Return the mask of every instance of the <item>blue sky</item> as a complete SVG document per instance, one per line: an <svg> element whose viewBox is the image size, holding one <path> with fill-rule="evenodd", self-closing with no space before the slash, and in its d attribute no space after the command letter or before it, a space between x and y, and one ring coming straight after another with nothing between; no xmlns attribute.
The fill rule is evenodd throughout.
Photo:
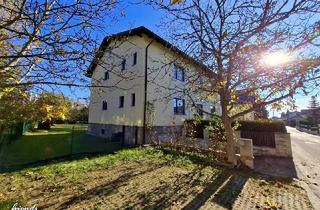
<svg viewBox="0 0 320 210"><path fill-rule="evenodd" d="M123 31L136 27L140 26L144 26L155 32L161 36L164 35L158 30L156 25L160 23L161 17L161 13L150 6L139 4L127 4L123 10L116 10L115 15L119 18L110 28L108 22L106 22L105 30L105 34L100 34L102 33L97 34L100 44L105 36ZM88 88L81 88L71 89L67 87L62 87L58 90L65 94L65 95L76 100L89 97L90 93ZM124 16L121 15L122 11L124 11Z"/></svg>
<svg viewBox="0 0 320 210"><path fill-rule="evenodd" d="M158 29L157 25L160 23L162 16L160 11L156 10L149 6L140 4L128 4L123 10L125 15L121 17L121 10L117 10L116 15L120 17L117 22L111 27L106 27L106 34L97 34L99 38L100 43L106 35L115 33L130 29L136 27L140 26L144 26L155 32L161 36L165 38L165 35ZM89 97L89 88L78 88L72 91L67 88L60 89L71 98L84 98ZM295 95L296 103L298 110L302 109L307 108L310 97L311 96ZM272 117L273 115L278 116L282 113L280 112L274 111L269 111L269 116ZM286 111L285 109L282 111Z"/></svg>

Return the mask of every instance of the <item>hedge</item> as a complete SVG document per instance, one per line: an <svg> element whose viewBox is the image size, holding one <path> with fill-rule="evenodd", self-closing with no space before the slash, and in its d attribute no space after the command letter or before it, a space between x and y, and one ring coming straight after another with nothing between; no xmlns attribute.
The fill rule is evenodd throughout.
<svg viewBox="0 0 320 210"><path fill-rule="evenodd" d="M238 121L239 125L239 127L237 127L237 130L245 131L266 132L274 132L287 133L286 126L285 128L285 123L282 121L262 120L256 120L254 121ZM210 121L206 120L197 121L193 120L187 120L186 119L185 124L187 127L187 137L202 138L203 138L203 130L206 126L210 125ZM235 123L234 121L233 125L234 127Z"/></svg>
<svg viewBox="0 0 320 210"><path fill-rule="evenodd" d="M287 131L285 125L283 121L279 121L263 120L257 120L253 121L239 121L239 126L236 130L247 131L266 132L276 132L287 133Z"/></svg>

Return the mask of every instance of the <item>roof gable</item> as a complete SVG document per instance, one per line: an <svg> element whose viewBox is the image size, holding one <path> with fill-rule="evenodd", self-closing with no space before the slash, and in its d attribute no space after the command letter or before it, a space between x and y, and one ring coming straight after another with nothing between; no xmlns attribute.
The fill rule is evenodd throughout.
<svg viewBox="0 0 320 210"><path fill-rule="evenodd" d="M86 76L91 77L93 72L102 56L103 56L106 49L109 45L112 40L125 37L137 35L140 36L144 34L148 36L158 42L165 47L176 52L177 53L190 61L200 67L203 68L207 69L207 67L203 64L195 60L172 44L162 38L150 30L143 26L141 26L136 28L108 36L105 37L100 46L98 51L85 74Z"/></svg>

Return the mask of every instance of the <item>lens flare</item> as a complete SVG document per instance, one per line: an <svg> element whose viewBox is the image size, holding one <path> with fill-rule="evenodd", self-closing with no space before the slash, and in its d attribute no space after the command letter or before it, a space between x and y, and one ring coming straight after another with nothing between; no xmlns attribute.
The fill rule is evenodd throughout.
<svg viewBox="0 0 320 210"><path fill-rule="evenodd" d="M284 64L289 63L292 59L289 54L286 53L281 51L277 51L279 52L268 53L263 55L261 59L261 63L264 65L272 67L278 66Z"/></svg>

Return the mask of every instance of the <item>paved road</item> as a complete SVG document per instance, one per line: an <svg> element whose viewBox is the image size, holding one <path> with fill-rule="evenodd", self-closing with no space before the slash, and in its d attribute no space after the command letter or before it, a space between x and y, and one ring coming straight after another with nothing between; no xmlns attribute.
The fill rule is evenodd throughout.
<svg viewBox="0 0 320 210"><path fill-rule="evenodd" d="M313 201L315 209L320 209L320 136L317 136L298 131L293 128L287 127L288 132L291 133L291 139L294 163L296 167L298 177L306 183L309 187L308 194L311 200Z"/></svg>

